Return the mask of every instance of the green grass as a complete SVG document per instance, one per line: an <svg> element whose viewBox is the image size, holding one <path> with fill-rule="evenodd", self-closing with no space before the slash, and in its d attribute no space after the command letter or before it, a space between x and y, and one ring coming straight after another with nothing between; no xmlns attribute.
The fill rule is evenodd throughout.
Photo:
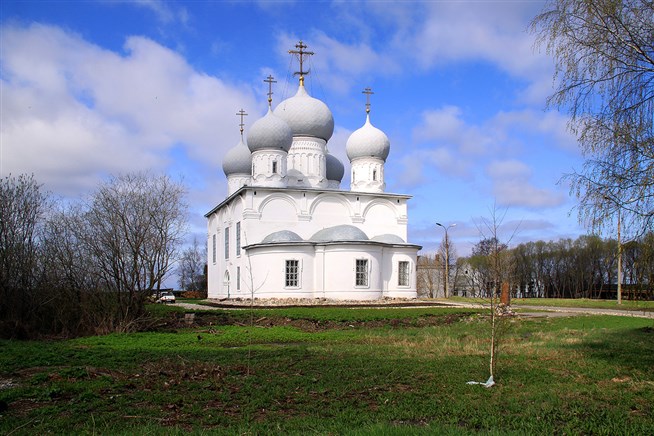
<svg viewBox="0 0 654 436"><path fill-rule="evenodd" d="M488 317L468 310L442 309L366 309L316 308L197 312L194 325L187 326L178 307L153 308L162 323L158 331L40 342L0 341L0 378L6 387L0 391L0 398L9 408L0 413L0 434L86 433L117 434L243 434L478 434L654 434L654 328L651 320L605 316L586 316L546 319L506 319L507 332L502 339L496 377L498 384L490 389L465 384L470 380L484 381L488 376Z"/></svg>
<svg viewBox="0 0 654 436"><path fill-rule="evenodd" d="M531 306L566 307L581 308L588 308L607 309L640 311L654 311L654 301L637 301L623 300L622 304L618 305L616 300L577 299L538 298L515 298L510 300L512 306L522 306L526 305ZM481 304L488 304L488 299L480 298L458 297L451 297L447 300L458 302Z"/></svg>

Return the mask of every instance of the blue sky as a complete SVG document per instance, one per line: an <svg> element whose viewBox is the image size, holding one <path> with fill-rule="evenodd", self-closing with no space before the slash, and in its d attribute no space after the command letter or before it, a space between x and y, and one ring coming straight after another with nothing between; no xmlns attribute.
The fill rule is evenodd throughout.
<svg viewBox="0 0 654 436"><path fill-rule="evenodd" d="M574 199L558 181L562 175L582 165L574 138L566 132L567 116L545 108L546 97L552 92L552 59L534 48L534 40L527 30L530 20L544 7L541 1L346 2L222 1L167 2L154 0L128 1L5 1L0 4L1 150L0 175L31 173L49 190L62 197L79 198L90 192L106 175L138 170L165 171L188 184L191 231L202 241L206 233L203 215L226 197L227 187L221 164L224 153L239 142L238 109L247 110L246 129L266 112L267 85L262 80L270 73L277 79L273 105L294 94L298 83L291 75L298 68L287 52L301 38L315 54L311 59L307 90L330 106L337 126L328 147L347 166L343 188L349 187L345 140L365 122L365 87L373 88L371 122L389 136L392 149L386 165L387 192L410 194L409 239L431 253L439 245L443 232L434 223L457 224L449 233L462 256L480 239L479 225L495 206L505 214L501 236L515 234L512 243L575 237L586 231L577 224Z"/></svg>

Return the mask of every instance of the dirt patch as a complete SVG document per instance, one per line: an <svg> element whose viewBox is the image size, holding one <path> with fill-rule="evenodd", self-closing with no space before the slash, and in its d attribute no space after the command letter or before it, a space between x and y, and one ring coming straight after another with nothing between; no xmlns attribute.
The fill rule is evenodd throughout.
<svg viewBox="0 0 654 436"><path fill-rule="evenodd" d="M255 318L250 320L242 316L237 316L227 313L197 313L191 318L182 313L173 312L156 325L149 326L148 331L170 332L186 328L209 328L204 332L211 332L212 327L231 325L247 327L252 325L267 328L279 326L291 326L307 332L315 332L329 330L380 328L388 327L393 328L438 326L449 325L469 316L469 314L427 315L416 318L412 318L372 320L354 320L342 321L288 318L281 316L267 316Z"/></svg>

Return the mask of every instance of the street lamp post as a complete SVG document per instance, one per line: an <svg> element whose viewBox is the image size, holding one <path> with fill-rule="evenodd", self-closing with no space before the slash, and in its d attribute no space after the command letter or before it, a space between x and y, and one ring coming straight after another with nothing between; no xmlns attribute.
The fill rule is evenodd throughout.
<svg viewBox="0 0 654 436"><path fill-rule="evenodd" d="M456 226L456 223L445 226L442 224L437 222L436 225L443 228L445 233L445 281L444 294L445 298L449 298L449 241L448 232L449 228Z"/></svg>
<svg viewBox="0 0 654 436"><path fill-rule="evenodd" d="M621 210L624 204L630 203L634 201L632 198L623 203L614 198L604 194L603 198L615 204L617 208L617 242L618 248L617 271L617 304L620 305L622 304L622 253L621 228Z"/></svg>

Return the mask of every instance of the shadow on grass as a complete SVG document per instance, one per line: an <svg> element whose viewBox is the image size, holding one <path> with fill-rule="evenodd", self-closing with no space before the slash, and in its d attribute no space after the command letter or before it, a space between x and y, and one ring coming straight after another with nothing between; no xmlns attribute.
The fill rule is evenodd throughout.
<svg viewBox="0 0 654 436"><path fill-rule="evenodd" d="M603 330L587 337L579 343L566 346L576 350L588 358L597 360L612 364L624 370L633 370L654 373L654 323L651 326Z"/></svg>

